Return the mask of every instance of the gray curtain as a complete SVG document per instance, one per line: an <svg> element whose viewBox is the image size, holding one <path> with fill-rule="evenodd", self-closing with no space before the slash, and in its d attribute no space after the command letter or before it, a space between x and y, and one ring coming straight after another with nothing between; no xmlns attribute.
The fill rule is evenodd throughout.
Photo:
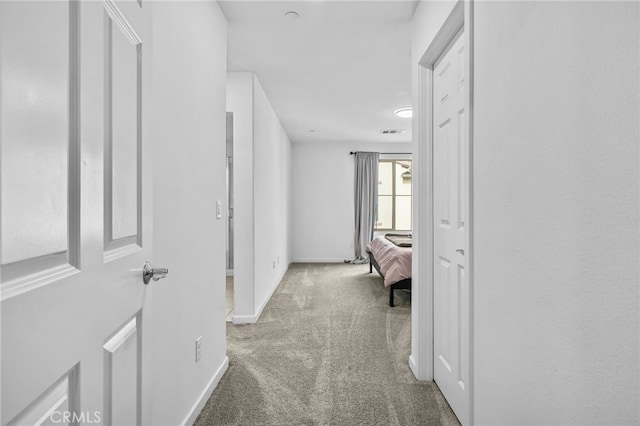
<svg viewBox="0 0 640 426"><path fill-rule="evenodd" d="M378 186L378 171L379 153L373 152L357 152L355 155L355 177L354 181L355 195L355 226L354 239L355 259L349 262L356 264L367 263L369 258L366 248L373 238L374 227L376 218Z"/></svg>

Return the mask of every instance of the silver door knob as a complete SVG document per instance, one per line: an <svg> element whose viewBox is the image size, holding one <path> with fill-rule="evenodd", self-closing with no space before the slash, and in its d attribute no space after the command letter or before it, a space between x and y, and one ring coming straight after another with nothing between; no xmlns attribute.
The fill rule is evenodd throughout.
<svg viewBox="0 0 640 426"><path fill-rule="evenodd" d="M151 279L157 281L166 277L169 272L167 268L153 268L150 262L145 262L144 266L142 271L143 281L145 285L149 283Z"/></svg>
<svg viewBox="0 0 640 426"><path fill-rule="evenodd" d="M462 255L466 254L465 253L463 249L458 249L455 251Z"/></svg>

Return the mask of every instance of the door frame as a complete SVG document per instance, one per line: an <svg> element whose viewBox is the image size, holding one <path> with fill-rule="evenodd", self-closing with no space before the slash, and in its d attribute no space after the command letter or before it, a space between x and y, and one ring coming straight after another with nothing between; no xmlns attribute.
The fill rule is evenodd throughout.
<svg viewBox="0 0 640 426"><path fill-rule="evenodd" d="M231 201L233 199L235 204L234 194L235 190L234 169L233 163L234 161L234 153L235 141L234 112L226 111L226 152L227 174L227 185L226 204L227 208L226 223L227 250L226 263L225 267L227 276L234 276L234 268L229 268L229 255L234 262L235 258L233 254L235 247L235 236L234 232L235 226L235 222L231 230L230 221L233 217Z"/></svg>
<svg viewBox="0 0 640 426"><path fill-rule="evenodd" d="M414 305L412 321L417 324L414 328L412 351L409 361L410 366L417 380L434 381L434 320L433 316L434 298L434 228L433 224L434 208L433 173L434 169L433 139L433 122L434 104L433 75L434 65L457 35L464 28L466 70L465 74L466 84L465 101L467 132L464 138L468 148L467 181L469 190L468 199L469 212L468 236L469 322L469 403L470 423L473 424L474 412L474 364L473 359L474 263L473 164L473 50L473 0L458 0L422 56L418 64L418 103L415 107L416 133L417 146L414 147L420 170L417 177L419 192L417 214L414 220L414 237L417 241L414 247L414 280L413 293Z"/></svg>

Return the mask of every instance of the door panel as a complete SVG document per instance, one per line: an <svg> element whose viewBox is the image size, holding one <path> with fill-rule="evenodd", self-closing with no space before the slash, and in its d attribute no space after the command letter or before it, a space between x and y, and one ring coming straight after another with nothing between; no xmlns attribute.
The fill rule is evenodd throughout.
<svg viewBox="0 0 640 426"><path fill-rule="evenodd" d="M105 49L106 74L105 78L106 88L105 101L107 137L105 143L105 211L105 228L111 231L107 238L108 246L121 239L125 239L122 243L133 243L138 232L138 206L139 200L138 185L140 174L138 158L138 150L141 142L140 103L140 79L139 68L142 64L141 49L141 41L133 28L122 19L117 10L108 7L105 28L106 32Z"/></svg>
<svg viewBox="0 0 640 426"><path fill-rule="evenodd" d="M469 417L470 394L468 389L469 373L469 293L467 272L468 239L466 227L468 210L468 189L466 184L467 152L465 121L465 70L463 37L460 35L436 64L434 71L434 264L434 377L443 394L462 423L468 425Z"/></svg>
<svg viewBox="0 0 640 426"><path fill-rule="evenodd" d="M16 426L36 424L39 425L52 425L64 423L63 413L67 412L72 413L77 407L77 381L79 366L75 366L72 370L68 372L38 398L31 406L26 409L18 416L12 420L9 426ZM90 420L99 420L99 414L96 418L93 412Z"/></svg>
<svg viewBox="0 0 640 426"><path fill-rule="evenodd" d="M105 424L122 425L129 425L138 424L137 393L140 386L139 352L140 334L137 327L139 319L137 315L120 328L115 335L104 344L105 364L104 389L104 418Z"/></svg>
<svg viewBox="0 0 640 426"><path fill-rule="evenodd" d="M70 154L74 149L74 101L72 97L75 87L68 81L73 53L70 46L75 40L77 26L72 17L75 7L67 2L47 2L41 5L34 3L3 2L0 18L0 28L2 28L0 74L2 89L0 96L0 139L2 143L1 167L2 217L1 249L0 253L4 277L13 279L14 289L3 288L7 293L25 285L14 280L53 267L70 263L70 218L74 213L70 193L74 190L69 183Z"/></svg>
<svg viewBox="0 0 640 426"><path fill-rule="evenodd" d="M141 268L146 260L151 260L151 168L147 136L150 64L148 60L151 2L104 2L0 2L0 74L1 154L2 262L1 271L2 361L1 424L148 424L150 402L148 369L150 317L148 300L153 287L142 283ZM14 167L19 158L23 167ZM25 99L15 99L18 92ZM4 126L9 119L14 126Z"/></svg>

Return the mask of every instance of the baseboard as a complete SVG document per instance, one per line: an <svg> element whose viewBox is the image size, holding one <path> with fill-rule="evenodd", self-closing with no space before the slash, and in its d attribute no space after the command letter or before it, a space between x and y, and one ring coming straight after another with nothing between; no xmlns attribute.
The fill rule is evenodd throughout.
<svg viewBox="0 0 640 426"><path fill-rule="evenodd" d="M264 309L268 303L283 279L291 264L290 262L286 267L281 273L275 284L266 298L262 302L256 313L253 315L232 315L232 324L247 324L256 323L260 317Z"/></svg>
<svg viewBox="0 0 640 426"><path fill-rule="evenodd" d="M271 290L268 295L262 302L256 314L256 322L260 317L264 309L277 289L281 283L285 275L289 268L289 266L287 266L287 268L282 271L275 284Z"/></svg>
<svg viewBox="0 0 640 426"><path fill-rule="evenodd" d="M424 364L422 367L422 371L415 358L412 353L409 357L408 363L411 371L416 379L416 380L424 382L433 382L433 373L428 370L424 372L425 368Z"/></svg>
<svg viewBox="0 0 640 426"><path fill-rule="evenodd" d="M216 387L227 370L229 365L229 359L226 355L223 362L216 372L213 377L188 414L182 424L190 426L194 423L200 413Z"/></svg>
<svg viewBox="0 0 640 426"><path fill-rule="evenodd" d="M232 323L235 324L247 324L256 323L257 321L258 316L256 315L238 315L232 314Z"/></svg>
<svg viewBox="0 0 640 426"><path fill-rule="evenodd" d="M351 257L346 257L344 258L300 258L294 259L293 258L292 263L344 263L345 260L349 260L350 258Z"/></svg>
<svg viewBox="0 0 640 426"><path fill-rule="evenodd" d="M419 374L417 373L418 371L417 366L414 359L413 355L410 355L408 361L409 366L415 378L418 380Z"/></svg>

